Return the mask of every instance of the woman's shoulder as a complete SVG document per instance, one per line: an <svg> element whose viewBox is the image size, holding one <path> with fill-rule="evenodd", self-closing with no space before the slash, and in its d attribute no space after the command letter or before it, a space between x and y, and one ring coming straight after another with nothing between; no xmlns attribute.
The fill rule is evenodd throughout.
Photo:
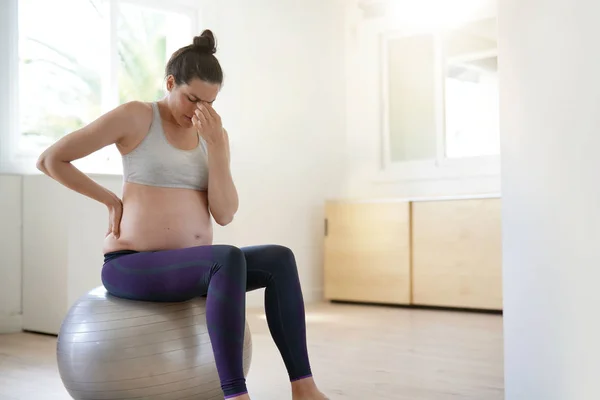
<svg viewBox="0 0 600 400"><path fill-rule="evenodd" d="M111 120L122 123L122 126L126 126L128 130L136 132L143 131L148 128L152 120L153 112L152 103L140 101L131 101L120 104L106 115L111 115Z"/></svg>
<svg viewBox="0 0 600 400"><path fill-rule="evenodd" d="M120 105L121 111L129 117L134 119L138 119L142 121L147 122L152 119L153 112L153 108L152 103L148 102L140 101L130 101Z"/></svg>
<svg viewBox="0 0 600 400"><path fill-rule="evenodd" d="M149 130L153 120L153 108L152 103L140 101L129 101L118 106L119 111L129 121L130 131L125 140L121 144L120 149L122 153L127 153L137 146L143 139Z"/></svg>

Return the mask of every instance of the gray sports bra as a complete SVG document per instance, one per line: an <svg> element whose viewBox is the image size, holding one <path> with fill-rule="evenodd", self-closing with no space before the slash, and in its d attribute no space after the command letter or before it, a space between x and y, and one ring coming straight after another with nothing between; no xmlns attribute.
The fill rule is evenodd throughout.
<svg viewBox="0 0 600 400"><path fill-rule="evenodd" d="M153 116L152 122L147 134L141 143L132 151L122 156L124 181L154 186L192 189L202 191L206 191L208 187L208 164L206 142L199 136L199 145L193 150L181 150L170 144L165 136L157 103L152 102Z"/></svg>

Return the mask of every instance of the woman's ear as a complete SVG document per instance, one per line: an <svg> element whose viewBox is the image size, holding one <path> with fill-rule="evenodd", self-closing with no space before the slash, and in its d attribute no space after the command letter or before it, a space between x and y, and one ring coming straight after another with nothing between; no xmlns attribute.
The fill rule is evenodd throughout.
<svg viewBox="0 0 600 400"><path fill-rule="evenodd" d="M172 90L175 86L175 81L173 75L169 75L166 80L166 87L168 92L171 92Z"/></svg>

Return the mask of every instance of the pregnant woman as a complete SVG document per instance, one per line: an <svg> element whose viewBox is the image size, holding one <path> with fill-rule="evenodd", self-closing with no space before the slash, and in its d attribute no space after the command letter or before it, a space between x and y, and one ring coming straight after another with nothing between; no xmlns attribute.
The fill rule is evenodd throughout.
<svg viewBox="0 0 600 400"><path fill-rule="evenodd" d="M294 400L321 400L326 398L318 389L312 376L307 350L304 305L294 254L289 248L277 245L262 245L240 248L212 243L212 220L221 225L230 224L238 208L238 195L231 175L228 135L212 105L219 92L224 74L216 57L215 38L210 30L206 30L191 43L172 54L166 66L166 97L156 102L132 101L117 107L86 126L63 137L42 153L36 165L41 171L70 189L107 205L110 225L103 245L104 257L102 281L108 292L118 297L147 301L184 301L197 296L206 296L207 323L224 396L229 399L250 399L243 373L243 342L245 323L245 296L247 291L265 287L265 308L269 329L287 368ZM122 200L78 170L70 163L113 143L122 155L124 178Z"/></svg>

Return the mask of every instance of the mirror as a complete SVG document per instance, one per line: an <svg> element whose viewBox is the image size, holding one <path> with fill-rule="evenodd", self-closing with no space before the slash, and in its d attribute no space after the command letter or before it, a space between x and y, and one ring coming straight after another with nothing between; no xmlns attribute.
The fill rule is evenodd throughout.
<svg viewBox="0 0 600 400"><path fill-rule="evenodd" d="M496 18L490 17L471 21L443 31L383 35L383 75L384 159L386 163L427 162L438 161L442 158L462 158L498 155L500 151L499 118L497 37Z"/></svg>
<svg viewBox="0 0 600 400"><path fill-rule="evenodd" d="M445 63L444 95L445 137L445 157L450 158L473 157L499 154L500 146L498 105L498 70L496 18L489 18L472 22L443 34L443 47Z"/></svg>
<svg viewBox="0 0 600 400"><path fill-rule="evenodd" d="M387 71L386 75L387 81L384 85L384 90L387 90L386 102L388 149L388 155L391 162L403 162L435 159L436 153L436 102L435 73L436 67L435 36L430 34L417 34L386 39Z"/></svg>

